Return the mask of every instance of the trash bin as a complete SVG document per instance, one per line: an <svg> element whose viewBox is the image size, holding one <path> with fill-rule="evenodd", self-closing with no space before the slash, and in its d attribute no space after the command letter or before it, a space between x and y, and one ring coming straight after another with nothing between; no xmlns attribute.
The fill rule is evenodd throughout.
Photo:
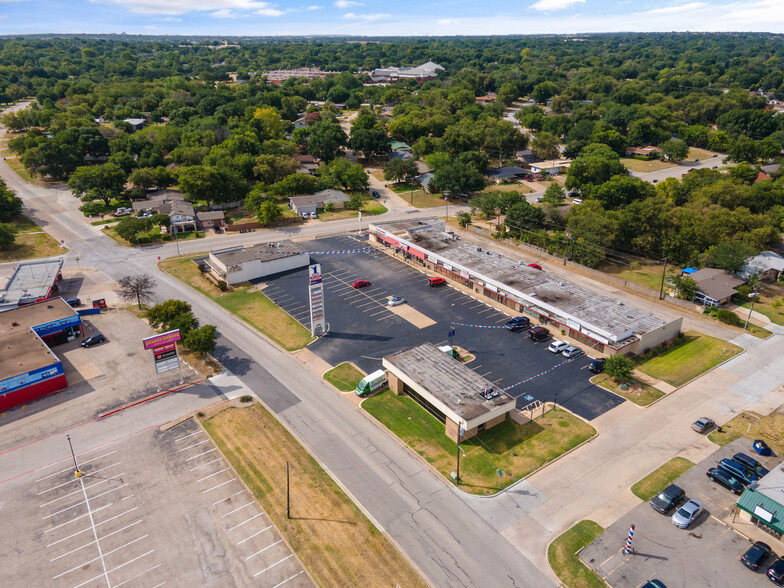
<svg viewBox="0 0 784 588"><path fill-rule="evenodd" d="M771 456L771 450L764 441L760 440L755 440L753 443L753 448L759 455L764 456Z"/></svg>

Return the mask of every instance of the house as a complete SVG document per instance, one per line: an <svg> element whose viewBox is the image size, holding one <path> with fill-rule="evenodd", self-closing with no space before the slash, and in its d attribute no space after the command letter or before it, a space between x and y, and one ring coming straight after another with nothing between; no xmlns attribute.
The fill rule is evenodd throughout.
<svg viewBox="0 0 784 588"><path fill-rule="evenodd" d="M762 181L771 179L771 176L764 172L760 170L754 182L755 183Z"/></svg>
<svg viewBox="0 0 784 588"><path fill-rule="evenodd" d="M320 209L324 209L327 204L331 204L336 208L342 208L346 202L350 202L350 197L342 191L332 189L328 189L309 195L290 197L289 207L298 214L315 212Z"/></svg>
<svg viewBox="0 0 784 588"><path fill-rule="evenodd" d="M731 296L737 293L735 288L744 283L744 280L725 270L713 268L703 268L689 275L695 282L697 286L697 290L693 302L707 306L712 306L716 307L729 300Z"/></svg>
<svg viewBox="0 0 784 588"><path fill-rule="evenodd" d="M626 148L626 155L630 157L638 156L645 157L651 157L651 158L659 156L662 152L657 146L635 147L631 146Z"/></svg>
<svg viewBox="0 0 784 588"><path fill-rule="evenodd" d="M405 151L393 151L389 153L389 160L396 159L409 160L414 158L412 153Z"/></svg>
<svg viewBox="0 0 784 588"><path fill-rule="evenodd" d="M551 160L538 162L529 164L531 172L538 174L542 174L557 175L570 166L571 160L569 159L560 159L558 160Z"/></svg>
<svg viewBox="0 0 784 588"><path fill-rule="evenodd" d="M159 207L160 214L167 214L171 220L170 232L197 231L197 221L195 212L192 204L183 200L184 201L170 201L163 204Z"/></svg>
<svg viewBox="0 0 784 588"><path fill-rule="evenodd" d="M314 175L319 166L318 162L316 160L313 155L307 154L299 154L292 157L301 164L297 172L299 173L303 173L311 175Z"/></svg>
<svg viewBox="0 0 784 588"><path fill-rule="evenodd" d="M430 172L426 172L414 178L415 182L419 184L425 192L430 193L430 183L434 177L434 174Z"/></svg>
<svg viewBox="0 0 784 588"><path fill-rule="evenodd" d="M222 228L225 226L224 213L223 211L212 211L208 212L196 212L196 219L201 229L218 228Z"/></svg>
<svg viewBox="0 0 784 588"><path fill-rule="evenodd" d="M488 104L496 101L497 95L494 91L487 94L488 95L476 97L476 102L482 104Z"/></svg>
<svg viewBox="0 0 784 588"><path fill-rule="evenodd" d="M742 278L747 279L757 273L763 281L769 281L776 282L784 271L784 257L772 251L765 251L747 260L743 267L736 273Z"/></svg>
<svg viewBox="0 0 784 588"><path fill-rule="evenodd" d="M147 200L135 201L132 204L133 211L136 212L148 210L150 211L159 212L161 208L164 204L176 201L184 201L185 197L181 192L174 190L160 190L160 191L153 193Z"/></svg>
<svg viewBox="0 0 784 588"><path fill-rule="evenodd" d="M439 70L444 70L445 68L431 61L429 61L419 66L403 68L380 68L374 69L371 73L371 80L376 83L382 82L387 83L395 82L401 79L414 79L417 83L421 85L426 81L436 79Z"/></svg>
<svg viewBox="0 0 784 588"><path fill-rule="evenodd" d="M130 124L134 131L142 130L146 123L146 119L142 118L129 118L122 121Z"/></svg>
<svg viewBox="0 0 784 588"><path fill-rule="evenodd" d="M532 179L533 174L530 170L519 167L501 167L487 170L485 174L489 179L499 183L505 180L518 179Z"/></svg>
<svg viewBox="0 0 784 588"><path fill-rule="evenodd" d="M390 150L394 152L395 151L401 151L410 153L412 152L412 148L404 142L398 141L390 141L389 146L390 144Z"/></svg>

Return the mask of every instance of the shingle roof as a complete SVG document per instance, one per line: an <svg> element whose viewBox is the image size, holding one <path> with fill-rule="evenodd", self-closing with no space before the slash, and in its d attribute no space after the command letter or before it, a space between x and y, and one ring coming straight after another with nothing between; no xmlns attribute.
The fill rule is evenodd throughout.
<svg viewBox="0 0 784 588"><path fill-rule="evenodd" d="M698 290L707 296L714 300L722 300L736 293L735 288L744 283L744 280L725 270L713 268L705 268L693 273L689 276L697 283Z"/></svg>

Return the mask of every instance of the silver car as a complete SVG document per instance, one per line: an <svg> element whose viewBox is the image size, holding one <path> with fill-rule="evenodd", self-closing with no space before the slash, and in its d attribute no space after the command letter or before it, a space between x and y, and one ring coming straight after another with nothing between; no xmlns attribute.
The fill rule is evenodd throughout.
<svg viewBox="0 0 784 588"><path fill-rule="evenodd" d="M388 306L396 306L404 304L407 301L402 297L394 297L388 300Z"/></svg>
<svg viewBox="0 0 784 588"><path fill-rule="evenodd" d="M696 520L703 510L702 504L694 500L689 500L672 515L672 522L677 528L686 529Z"/></svg>
<svg viewBox="0 0 784 588"><path fill-rule="evenodd" d="M548 349L550 352L558 354L570 346L568 342L560 340L555 340L549 345Z"/></svg>

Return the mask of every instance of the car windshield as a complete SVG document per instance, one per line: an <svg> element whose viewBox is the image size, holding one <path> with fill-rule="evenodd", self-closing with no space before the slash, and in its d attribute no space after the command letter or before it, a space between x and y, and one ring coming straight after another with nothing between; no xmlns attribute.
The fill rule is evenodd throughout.
<svg viewBox="0 0 784 588"><path fill-rule="evenodd" d="M657 498L662 501L665 502L670 502L671 500L671 498L664 492L663 492L659 494Z"/></svg>
<svg viewBox="0 0 784 588"><path fill-rule="evenodd" d="M680 508L677 512L678 515L684 518L690 518L691 514L690 510L689 510L685 507Z"/></svg>

